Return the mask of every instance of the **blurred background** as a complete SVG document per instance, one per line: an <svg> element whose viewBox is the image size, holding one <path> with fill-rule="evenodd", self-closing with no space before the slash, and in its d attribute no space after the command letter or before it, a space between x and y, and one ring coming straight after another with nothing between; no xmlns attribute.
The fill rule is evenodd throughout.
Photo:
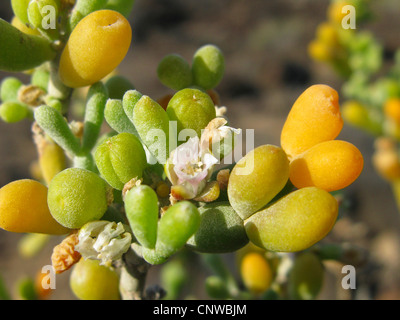
<svg viewBox="0 0 400 320"><path fill-rule="evenodd" d="M227 116L232 127L255 130L255 146L266 144L279 144L280 133L287 114L297 97L310 85L319 83L328 84L340 92L342 82L330 68L312 61L307 53L307 46L314 37L317 25L326 19L327 0L137 0L130 20L133 30L133 42L128 55L119 68L119 72L131 80L137 90L156 99L171 91L157 80L156 70L159 62L167 53L178 53L189 61L200 45L211 43L220 47L226 57L226 73L220 85L216 88L221 98L221 104L228 108ZM333 263L328 263L326 279L320 299L400 299L400 218L390 186L374 170L371 163L373 148L373 138L364 133L346 125L338 138L354 143L364 155L365 167L359 179L344 191L351 205L329 236L332 241L353 243L368 250L372 263L357 271L358 286L356 294L340 288L341 268ZM31 139L30 122L24 121L17 124L0 123L0 187L14 180L30 177L30 163L38 157ZM33 276L46 264L51 264L50 259L53 246L61 240L55 236L37 256L29 259L21 257L18 253L18 242L22 235L9 233L0 229L0 272L10 290L14 290L15 283L24 275ZM371 1L376 19L366 25L382 42L389 53L400 46L399 32L400 28L398 0ZM68 286L68 273L57 276L57 288L50 299L75 299ZM0 17L8 21L12 18L10 1L0 1ZM201 275L207 272L199 269L197 283L197 297L205 298ZM158 269L154 267L149 277L149 284L158 282ZM0 72L0 80L12 74ZM21 75L21 79L27 81L30 77Z"/></svg>

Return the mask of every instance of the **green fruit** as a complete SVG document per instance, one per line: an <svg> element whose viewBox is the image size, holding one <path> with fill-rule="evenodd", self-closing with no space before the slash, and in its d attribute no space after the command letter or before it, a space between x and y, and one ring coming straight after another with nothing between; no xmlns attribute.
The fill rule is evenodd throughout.
<svg viewBox="0 0 400 320"><path fill-rule="evenodd" d="M96 148L95 157L96 164L103 178L115 189L122 190L125 184L133 178L141 178L143 171L146 166L146 155L141 143L133 134L127 133L121 133L106 140Z"/></svg>
<svg viewBox="0 0 400 320"><path fill-rule="evenodd" d="M329 193L321 189L314 187L308 187L297 190L291 193L277 201L265 209L254 214L244 222L247 235L252 243L260 247L270 251L293 252L304 250L310 247L322 239L327 235L334 225L338 214L338 204L336 199Z"/></svg>
<svg viewBox="0 0 400 320"><path fill-rule="evenodd" d="M99 260L84 259L82 258L73 268L70 278L70 287L75 296L81 300L120 300L119 287L119 276L114 270L108 267L100 265Z"/></svg>
<svg viewBox="0 0 400 320"><path fill-rule="evenodd" d="M289 274L288 285L289 283L289 294L292 299L301 300L311 300L316 298L320 291L322 287L324 275L324 268L321 262L316 255L310 252L302 253L295 258L294 264Z"/></svg>
<svg viewBox="0 0 400 320"><path fill-rule="evenodd" d="M17 287L19 298L23 300L37 300L38 298L37 291L36 293L34 280L28 277L24 277L17 282Z"/></svg>
<svg viewBox="0 0 400 320"><path fill-rule="evenodd" d="M0 89L0 99L4 102L10 101L19 99L18 98L18 91L21 87L22 86L22 82L17 78L13 77L7 77L2 81Z"/></svg>
<svg viewBox="0 0 400 320"><path fill-rule="evenodd" d="M134 187L126 193L124 200L126 213L130 226L137 241L143 246L149 248L154 248L156 243L157 235L157 228L159 212L157 193L150 187L146 185L139 185L141 186Z"/></svg>
<svg viewBox="0 0 400 320"><path fill-rule="evenodd" d="M28 11L28 7L30 0L11 0L11 3L14 14L24 23L29 23L27 9Z"/></svg>
<svg viewBox="0 0 400 320"><path fill-rule="evenodd" d="M70 30L73 30L75 27L79 22L81 20L86 16L95 11L100 10L104 8L107 2L107 0L76 0L75 3L74 8L70 16Z"/></svg>
<svg viewBox="0 0 400 320"><path fill-rule="evenodd" d="M43 29L43 22L46 22L50 13L51 12L47 10L46 6L50 6L55 10L54 12L56 16L51 18L53 18L57 19L59 7L60 3L54 0L34 0L29 2L28 9L28 18L29 22L34 28Z"/></svg>
<svg viewBox="0 0 400 320"><path fill-rule="evenodd" d="M201 135L201 130L205 128L211 120L216 117L215 105L209 95L197 89L187 88L177 92L170 100L167 107L167 113L171 121L177 121L178 134L184 129L189 129L194 130L199 138Z"/></svg>
<svg viewBox="0 0 400 320"><path fill-rule="evenodd" d="M200 224L200 215L198 210L190 201L181 201L172 206L164 213L159 222L156 247L156 252L165 257L168 257L175 253L185 245L188 240L197 230Z"/></svg>
<svg viewBox="0 0 400 320"><path fill-rule="evenodd" d="M135 2L135 0L108 0L107 4L105 8L106 9L108 9L120 12L122 14L126 17L128 17L132 10Z"/></svg>
<svg viewBox="0 0 400 320"><path fill-rule="evenodd" d="M225 280L217 276L208 276L205 283L206 289L207 294L212 298L222 300L229 299L230 295L228 290L227 285Z"/></svg>
<svg viewBox="0 0 400 320"><path fill-rule="evenodd" d="M228 186L228 192L229 202L242 219L246 219L255 212L269 203L284 187L288 181L289 173L289 161L285 153L281 148L271 145L263 145L251 151L237 163L230 174Z"/></svg>
<svg viewBox="0 0 400 320"><path fill-rule="evenodd" d="M219 84L222 79L225 69L225 62L224 57L220 49L214 45L205 45L197 50L194 55L192 65L192 69L194 84L198 85L206 90L211 89L215 87Z"/></svg>
<svg viewBox="0 0 400 320"><path fill-rule="evenodd" d="M31 77L31 84L34 85L47 92L48 88L48 84L50 79L50 73L42 68L36 68Z"/></svg>
<svg viewBox="0 0 400 320"><path fill-rule="evenodd" d="M97 174L87 170L78 168L69 168L61 172L54 177L50 183L48 193L48 206L53 217L62 225L72 229L78 229L88 222L95 220L99 220L107 210L107 185L104 180L100 178Z"/></svg>
<svg viewBox="0 0 400 320"><path fill-rule="evenodd" d="M0 18L0 42L3 48L7 48L7 50L0 50L0 70L14 72L23 71L37 67L47 61L55 58L56 52L53 48L51 42L42 37L25 34L4 20Z"/></svg>
<svg viewBox="0 0 400 320"><path fill-rule="evenodd" d="M160 275L162 287L166 290L167 294L164 299L167 300L174 300L178 298L182 290L185 285L189 280L189 276L187 271L183 262L177 259L175 259L170 261L163 265Z"/></svg>
<svg viewBox="0 0 400 320"><path fill-rule="evenodd" d="M164 57L159 64L157 71L158 77L163 84L168 87L175 90L181 90L188 87L192 84L192 75L190 67L188 63L184 58L179 55L175 54L171 54Z"/></svg>
<svg viewBox="0 0 400 320"><path fill-rule="evenodd" d="M122 76L118 75L112 77L106 81L105 85L107 88L109 94L109 98L112 99L122 99L125 93L130 90L134 89L133 85L129 80Z"/></svg>
<svg viewBox="0 0 400 320"><path fill-rule="evenodd" d="M116 131L116 132L121 133L125 132L133 134L136 136L138 136L136 129L133 124L127 116L123 108L123 104L121 100L115 99L109 99L106 104L104 115L106 120L110 127Z"/></svg>
<svg viewBox="0 0 400 320"><path fill-rule="evenodd" d="M122 99L123 108L126 115L133 124L133 111L135 106L142 96L143 96L139 91L135 90L128 90L124 95Z"/></svg>
<svg viewBox="0 0 400 320"><path fill-rule="evenodd" d="M187 246L196 251L210 253L225 253L235 251L246 245L249 241L244 228L243 221L237 214L229 204L228 202L221 202L217 203L211 203L199 208L199 211L201 219L200 225L196 232L188 241Z"/></svg>
<svg viewBox="0 0 400 320"><path fill-rule="evenodd" d="M169 119L167 114L163 108L156 102L147 96L142 96L133 108L133 123L138 132L143 143L147 146L149 150L157 159L159 163L164 164L169 156Z"/></svg>
<svg viewBox="0 0 400 320"><path fill-rule="evenodd" d="M2 120L8 123L15 123L23 120L28 117L31 113L28 107L24 104L17 102L8 101L8 102L3 103L0 107L0 116Z"/></svg>

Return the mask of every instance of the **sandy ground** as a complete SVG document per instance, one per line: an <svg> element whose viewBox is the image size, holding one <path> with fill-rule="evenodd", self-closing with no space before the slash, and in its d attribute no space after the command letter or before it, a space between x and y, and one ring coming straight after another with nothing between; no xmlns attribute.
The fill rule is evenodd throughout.
<svg viewBox="0 0 400 320"><path fill-rule="evenodd" d="M307 55L307 44L313 37L316 26L325 19L327 0L214 0L137 0L135 10L130 18L133 29L133 43L128 55L119 68L120 72L132 81L138 90L155 98L171 92L160 84L156 76L157 63L168 53L177 53L190 60L196 49L206 43L216 44L224 51L226 59L226 74L218 89L222 102L228 109L228 116L233 127L255 130L255 146L268 143L278 145L280 132L286 116L297 96L310 85L324 82L340 91L341 81L329 69L311 61ZM365 168L359 179L346 190L346 196L357 204L351 212L347 212L329 236L336 241L350 242L361 246L369 251L373 260L374 269L359 270L357 299L400 299L400 217L389 187L374 171L370 161L374 143L371 137L346 125L339 138L350 141L359 147L365 158ZM36 151L31 141L29 121L12 125L0 123L0 187L13 180L29 177L29 165L36 157ZM29 259L21 258L17 252L18 242L22 235L8 233L0 229L0 271L10 289L14 288L16 281L24 275L33 276L44 264L49 264L52 247L59 242L60 238L54 238L37 257ZM370 28L378 35L389 49L397 48L400 43L396 30L400 29L396 0L381 0L376 6L377 20L370 24ZM327 265L329 271L321 298L338 299L350 298L350 293L337 289L340 270L336 264ZM74 299L68 287L68 274L57 277L57 287L51 299ZM2 1L0 7L0 18L11 19L9 1ZM155 284L158 280L158 268L154 268L148 282ZM199 276L199 293L200 298L204 293ZM0 72L0 80L9 74Z"/></svg>

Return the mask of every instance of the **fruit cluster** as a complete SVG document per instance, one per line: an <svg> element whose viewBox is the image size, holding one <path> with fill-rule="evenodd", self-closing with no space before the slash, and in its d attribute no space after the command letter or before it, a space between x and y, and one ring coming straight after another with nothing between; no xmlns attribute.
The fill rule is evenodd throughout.
<svg viewBox="0 0 400 320"><path fill-rule="evenodd" d="M386 69L386 62L384 45L369 31L363 30L359 26L368 22L373 14L368 1L344 0L337 0L330 3L327 13L327 21L320 24L317 29L315 39L309 44L309 53L311 57L332 67L344 81L342 89L342 95L346 100L342 105L342 112L344 120L354 127L366 132L376 139L373 163L378 173L392 185L396 198L398 198L398 186L400 179L399 171L400 161L398 144L400 140L400 51L394 52L391 65ZM343 29L342 22L346 15L342 8L346 5L351 5L355 8L357 29Z"/></svg>
<svg viewBox="0 0 400 320"><path fill-rule="evenodd" d="M184 248L201 253L225 253L237 251L250 242L265 250L276 252L295 252L307 249L323 239L334 226L338 213L338 202L329 192L344 188L356 180L362 170L363 159L358 149L348 142L335 140L343 125L336 91L326 85L316 85L309 88L295 102L282 130L281 147L267 144L255 148L230 168L215 169L232 150L241 131L228 126L214 88L220 83L225 69L224 56L216 45L204 45L194 53L192 67L179 54L167 55L158 66L158 78L175 93L158 101L136 90L128 80L119 75L111 74L128 52L133 35L127 18L133 1L77 0L73 6L70 1L42 0L24 1L12 0L14 13L21 23L10 24L0 19L0 40L8 49L0 52L0 69L11 71L29 71L32 75L30 85L23 85L17 78L9 77L2 82L0 116L9 123L28 119L33 120L32 130L39 157L40 177L11 182L0 189L0 227L11 232L65 235L65 239L54 249L52 261L55 272L61 273L76 265L71 275L71 288L78 298L89 299L144 298L143 280L150 265L162 264ZM264 259L254 254L244 257L241 268L245 285L257 294L267 289L272 275ZM73 103L73 93L82 93L82 87L86 88L83 121L68 120ZM41 23L44 5L54 6L57 16L55 29L45 29ZM102 127L105 122L112 130L102 133ZM262 273L263 283L258 282L258 273ZM213 279L206 284L212 290L213 284Z"/></svg>

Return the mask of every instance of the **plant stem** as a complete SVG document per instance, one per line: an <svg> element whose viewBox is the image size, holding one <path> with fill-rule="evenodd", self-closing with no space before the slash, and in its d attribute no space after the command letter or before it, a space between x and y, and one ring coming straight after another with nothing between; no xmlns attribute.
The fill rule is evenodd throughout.
<svg viewBox="0 0 400 320"><path fill-rule="evenodd" d="M143 259L140 253L140 248L136 244L132 244L131 249L126 253L124 255L122 259L122 263L120 279L120 292L123 300L141 300L145 298L144 290L147 273L149 269L150 265Z"/></svg>

